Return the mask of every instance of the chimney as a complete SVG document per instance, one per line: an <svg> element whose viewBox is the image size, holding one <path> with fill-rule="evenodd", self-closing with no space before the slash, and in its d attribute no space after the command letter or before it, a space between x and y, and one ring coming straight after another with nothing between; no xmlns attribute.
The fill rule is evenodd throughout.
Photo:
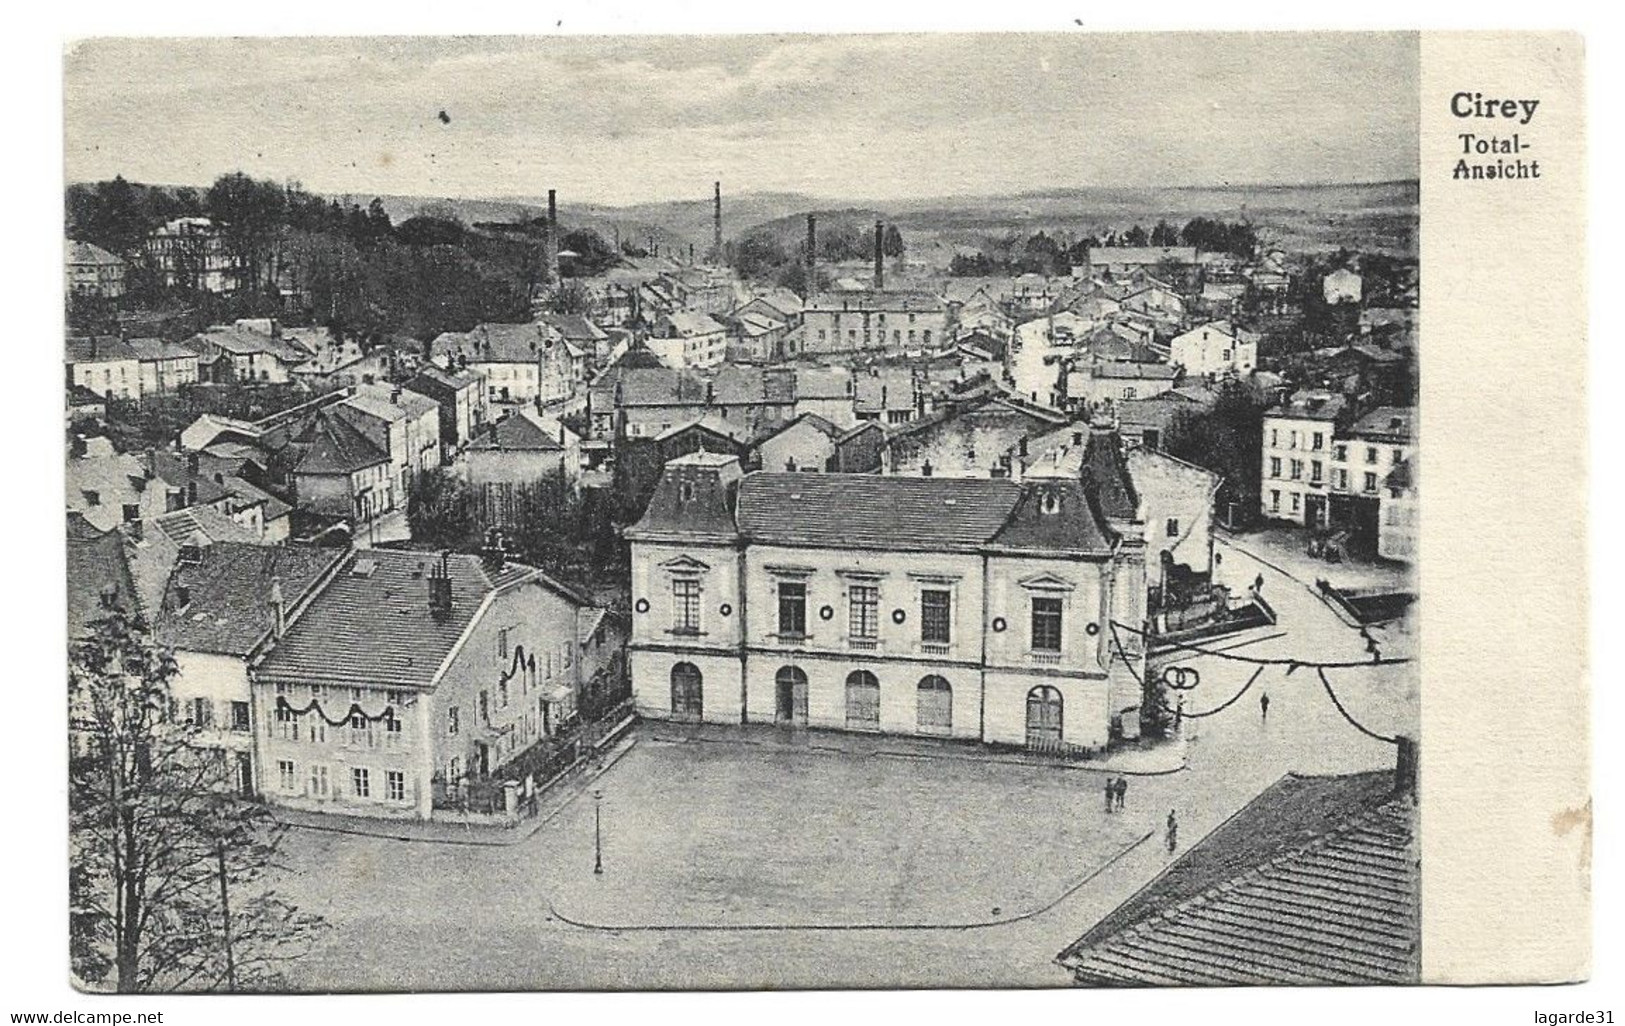
<svg viewBox="0 0 1625 1026"><path fill-rule="evenodd" d="M884 227L882 222L877 221L875 225L874 248L874 287L876 291L884 290L884 254L883 249Z"/></svg>
<svg viewBox="0 0 1625 1026"><path fill-rule="evenodd" d="M502 571L506 563L506 551L502 528L492 528L487 532L485 545L481 552L482 562L488 572L497 573Z"/></svg>
<svg viewBox="0 0 1625 1026"><path fill-rule="evenodd" d="M1394 791L1395 795L1409 795L1415 800L1416 795L1418 768L1418 746L1413 738L1401 735L1396 739L1397 745Z"/></svg>
<svg viewBox="0 0 1625 1026"><path fill-rule="evenodd" d="M200 472L200 454L196 452L188 453L187 462L187 470L189 474L196 475Z"/></svg>
<svg viewBox="0 0 1625 1026"><path fill-rule="evenodd" d="M449 575L449 549L442 552L439 564L429 567L428 584L430 615L438 622L445 622L450 616L453 604L451 583Z"/></svg>
<svg viewBox="0 0 1625 1026"><path fill-rule="evenodd" d="M714 214L713 237L713 250L712 259L713 263L720 265L722 261L723 249L722 220L722 197L720 185L720 181L714 183Z"/></svg>
<svg viewBox="0 0 1625 1026"><path fill-rule="evenodd" d="M269 600L273 615L273 638L279 640L283 637L286 629L286 613L284 597L279 577L273 577L271 582Z"/></svg>
<svg viewBox="0 0 1625 1026"><path fill-rule="evenodd" d="M546 254L548 281L555 285L560 281L559 258L559 244L557 214L556 189L548 189L548 209Z"/></svg>
<svg viewBox="0 0 1625 1026"><path fill-rule="evenodd" d="M812 299L817 290L816 267L817 263L816 244L816 216L808 213L805 257L807 276L806 292L808 299Z"/></svg>
<svg viewBox="0 0 1625 1026"><path fill-rule="evenodd" d="M188 482L186 490L187 502L187 506L193 506L197 504L198 498L197 482L194 480Z"/></svg>

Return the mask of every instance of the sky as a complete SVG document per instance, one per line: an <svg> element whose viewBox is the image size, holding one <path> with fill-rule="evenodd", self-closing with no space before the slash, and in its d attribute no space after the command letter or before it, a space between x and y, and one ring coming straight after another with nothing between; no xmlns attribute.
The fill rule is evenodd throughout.
<svg viewBox="0 0 1625 1026"><path fill-rule="evenodd" d="M1357 182L1416 177L1418 156L1418 52L1415 34L1053 34L976 35L95 39L72 43L65 57L65 163L70 182L124 176L132 181L203 185L233 169L327 193L475 198L536 197L552 187L576 201L618 205L706 197L718 178L729 192L794 192L849 201L1015 193L1078 186L1161 186Z"/></svg>

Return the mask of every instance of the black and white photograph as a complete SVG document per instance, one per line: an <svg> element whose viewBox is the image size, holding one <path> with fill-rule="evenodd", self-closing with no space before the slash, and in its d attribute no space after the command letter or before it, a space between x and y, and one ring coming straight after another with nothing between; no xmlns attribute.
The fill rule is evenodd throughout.
<svg viewBox="0 0 1625 1026"><path fill-rule="evenodd" d="M1435 738L1421 731L1423 423L1421 383L1421 35L1407 32L84 38L64 47L63 377L67 618L67 974L81 992L599 991L1392 985L1422 982L1423 781ZM1541 127L1534 107L1463 128L1502 140L1488 162L1510 179Z"/></svg>

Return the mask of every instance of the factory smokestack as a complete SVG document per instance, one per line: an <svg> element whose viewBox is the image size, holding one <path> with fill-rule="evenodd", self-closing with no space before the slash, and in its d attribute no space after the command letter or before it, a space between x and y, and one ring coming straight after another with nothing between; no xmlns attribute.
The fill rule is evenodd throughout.
<svg viewBox="0 0 1625 1026"><path fill-rule="evenodd" d="M556 190L548 189L548 197L547 246L546 244L547 269L549 282L556 285L560 280L559 253L560 249L558 232Z"/></svg>
<svg viewBox="0 0 1625 1026"><path fill-rule="evenodd" d="M817 292L816 258L816 216L808 213L805 260L807 276L806 290L808 300Z"/></svg>
<svg viewBox="0 0 1625 1026"><path fill-rule="evenodd" d="M714 231L712 263L720 265L723 257L722 198L720 181L714 183Z"/></svg>
<svg viewBox="0 0 1625 1026"><path fill-rule="evenodd" d="M884 290L884 254L883 250L884 234L884 224L878 220L875 224L874 247L874 290L879 291Z"/></svg>

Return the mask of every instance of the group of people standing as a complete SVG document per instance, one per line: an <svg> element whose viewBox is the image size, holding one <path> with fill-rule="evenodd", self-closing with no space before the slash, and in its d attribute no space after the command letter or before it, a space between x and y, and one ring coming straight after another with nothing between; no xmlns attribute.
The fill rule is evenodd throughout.
<svg viewBox="0 0 1625 1026"><path fill-rule="evenodd" d="M1115 778L1107 776L1104 786L1105 810L1108 814L1123 811L1128 787L1126 777L1120 775ZM1172 853L1178 848L1178 833L1179 825L1175 810L1170 810L1166 819L1165 844L1168 852Z"/></svg>

